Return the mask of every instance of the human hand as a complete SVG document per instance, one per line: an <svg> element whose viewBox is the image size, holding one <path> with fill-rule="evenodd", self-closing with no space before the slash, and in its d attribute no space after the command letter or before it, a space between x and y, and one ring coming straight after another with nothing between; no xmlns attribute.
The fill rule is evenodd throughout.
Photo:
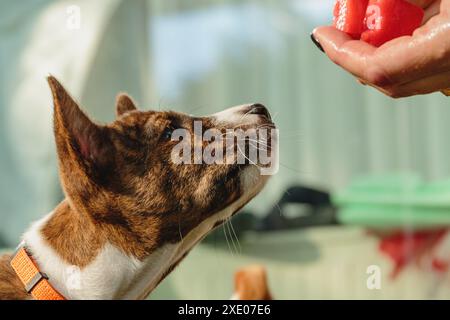
<svg viewBox="0 0 450 320"><path fill-rule="evenodd" d="M354 40L343 32L331 27L320 27L314 30L312 35L331 60L355 76L363 84L372 86L390 97L397 98L430 93L444 90L450 88L450 0L410 0L412 2L425 8L424 24L414 32L412 36L401 37L388 42L378 48L359 40Z"/></svg>

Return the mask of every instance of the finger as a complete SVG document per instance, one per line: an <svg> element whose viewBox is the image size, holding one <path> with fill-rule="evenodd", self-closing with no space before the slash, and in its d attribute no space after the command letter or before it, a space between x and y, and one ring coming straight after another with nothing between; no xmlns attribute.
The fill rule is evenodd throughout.
<svg viewBox="0 0 450 320"><path fill-rule="evenodd" d="M321 45L325 52L332 61L342 67L355 76L363 80L368 80L367 74L369 66L368 63L368 57L373 55L376 49L376 48L362 41L355 40L345 33L336 29L335 27L321 27L317 28L313 31L313 35Z"/></svg>
<svg viewBox="0 0 450 320"><path fill-rule="evenodd" d="M396 87L388 88L384 88L384 92L388 95L395 98L408 97L408 96L428 94L430 93L442 91L446 89L450 88L450 71L442 72L442 73L421 79L408 83Z"/></svg>
<svg viewBox="0 0 450 320"><path fill-rule="evenodd" d="M441 1L439 0L438 1L434 1L430 6L429 5L425 11L425 13L423 21L424 24L428 22L431 18L440 13L440 7Z"/></svg>
<svg viewBox="0 0 450 320"><path fill-rule="evenodd" d="M450 24L434 23L438 20L432 19L430 22L415 31L413 36L406 36L395 39L388 42L379 48L374 55L371 63L379 68L378 72L384 72L386 77L390 80L392 84L399 84L411 82L441 72L450 66L450 62L446 53L450 48L450 42L446 40L450 31Z"/></svg>
<svg viewBox="0 0 450 320"><path fill-rule="evenodd" d="M443 55L440 61L436 62L437 58L435 52L429 48L441 48L444 52L446 44L441 41L447 38L450 30L450 25L435 24L432 19L429 24L417 29L413 36L401 37L388 42L378 49L362 41L352 40L348 35L331 27L321 27L316 29L313 34L320 43L331 60L364 81L379 87L402 84L423 78L436 72L436 68L440 69L450 63Z"/></svg>
<svg viewBox="0 0 450 320"><path fill-rule="evenodd" d="M349 35L340 31L333 27L319 27L313 31L313 35L321 45L328 56L332 61L346 70L367 84L379 87L389 86L416 79L399 79L394 76L405 72L404 68L397 65L404 65L406 59L412 59L415 61L422 57L422 54L411 57L404 53L408 47L405 42L411 42L403 38L396 39L381 48L377 48L365 42L352 39ZM399 53L405 57L398 58Z"/></svg>

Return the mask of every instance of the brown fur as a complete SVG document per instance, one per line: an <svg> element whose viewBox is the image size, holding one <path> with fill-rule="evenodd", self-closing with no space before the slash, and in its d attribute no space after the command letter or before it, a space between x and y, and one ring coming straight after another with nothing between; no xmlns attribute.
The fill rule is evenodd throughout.
<svg viewBox="0 0 450 320"><path fill-rule="evenodd" d="M58 157L60 177L66 198L55 210L53 215L41 230L45 240L67 263L83 268L93 260L107 241L111 243L130 255L142 260L164 244L177 242L208 217L226 207L241 196L239 173L245 165L178 165L173 163L170 158L173 147L178 142L167 139L166 132L178 128L185 128L193 132L193 120L202 121L204 130L214 127L224 130L211 118L197 118L174 112L139 111L130 97L123 94L117 98L116 111L117 119L112 123L105 125L96 124L84 113L56 79L49 76L48 81L53 95L54 107L54 130ZM7 265L8 257L3 257L0 264L0 298L25 298L21 284ZM181 259L170 268L172 269L179 263Z"/></svg>
<svg viewBox="0 0 450 320"><path fill-rule="evenodd" d="M0 299L17 300L24 300L31 299L31 296L25 291L24 287L19 279L16 275L10 264L11 255L4 255L0 257Z"/></svg>
<svg viewBox="0 0 450 320"><path fill-rule="evenodd" d="M161 141L161 134L167 128L184 128L192 130L193 120L201 120L206 129L213 125L207 119L193 118L174 112L137 111L131 99L123 95L118 98L117 111L118 118L114 123L104 126L96 125L89 120L55 79L49 78L55 105L55 131L62 183L68 199L62 204L54 217L42 231L47 240L68 262L83 267L91 261L107 239L130 255L143 259L164 243L177 242L209 215L218 211L217 202L225 207L240 196L238 172L234 166L176 165L169 160L175 141ZM72 235L76 240L67 245L68 239L58 236L67 224L74 225ZM199 178L204 184L205 193L192 194L199 186ZM88 232L77 232L86 225ZM79 249L73 248L75 242ZM234 170L234 176L229 175Z"/></svg>
<svg viewBox="0 0 450 320"><path fill-rule="evenodd" d="M259 265L253 265L242 268L235 273L235 293L238 297L239 300L272 300L272 296L269 289L268 284L266 271L264 267Z"/></svg>

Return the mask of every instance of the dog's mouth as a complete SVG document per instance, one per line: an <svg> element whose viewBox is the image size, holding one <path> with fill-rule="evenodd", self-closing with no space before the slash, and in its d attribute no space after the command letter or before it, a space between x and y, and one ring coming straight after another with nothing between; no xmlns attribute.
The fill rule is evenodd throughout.
<svg viewBox="0 0 450 320"><path fill-rule="evenodd" d="M229 108L221 112L217 113L211 116L216 120L216 123L219 127L224 126L228 128L235 128L248 129L253 128L255 129L262 126L266 126L275 127L272 117L268 109L264 105L257 103L253 104L248 104Z"/></svg>
<svg viewBox="0 0 450 320"><path fill-rule="evenodd" d="M262 175L271 175L277 172L278 158L278 131L270 113L268 109L261 104L249 104L231 108L212 116L215 124L223 132L223 135L227 141L225 151L232 150L231 154L236 157L227 158L227 163L231 163L243 166L253 165L259 167Z"/></svg>

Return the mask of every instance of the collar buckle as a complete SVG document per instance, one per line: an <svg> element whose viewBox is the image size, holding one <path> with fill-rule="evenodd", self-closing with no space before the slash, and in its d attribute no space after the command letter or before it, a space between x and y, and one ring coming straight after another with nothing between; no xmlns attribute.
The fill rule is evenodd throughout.
<svg viewBox="0 0 450 320"><path fill-rule="evenodd" d="M35 274L35 275L25 286L25 290L30 294L35 287L43 280L47 280L49 279L47 275L44 273L39 272Z"/></svg>
<svg viewBox="0 0 450 320"><path fill-rule="evenodd" d="M22 283L26 292L32 296L35 300L66 300L49 282L49 277L44 273L40 271L38 265L34 260L30 251L25 244L21 244L18 248L16 252L12 257L10 264L15 273Z"/></svg>

